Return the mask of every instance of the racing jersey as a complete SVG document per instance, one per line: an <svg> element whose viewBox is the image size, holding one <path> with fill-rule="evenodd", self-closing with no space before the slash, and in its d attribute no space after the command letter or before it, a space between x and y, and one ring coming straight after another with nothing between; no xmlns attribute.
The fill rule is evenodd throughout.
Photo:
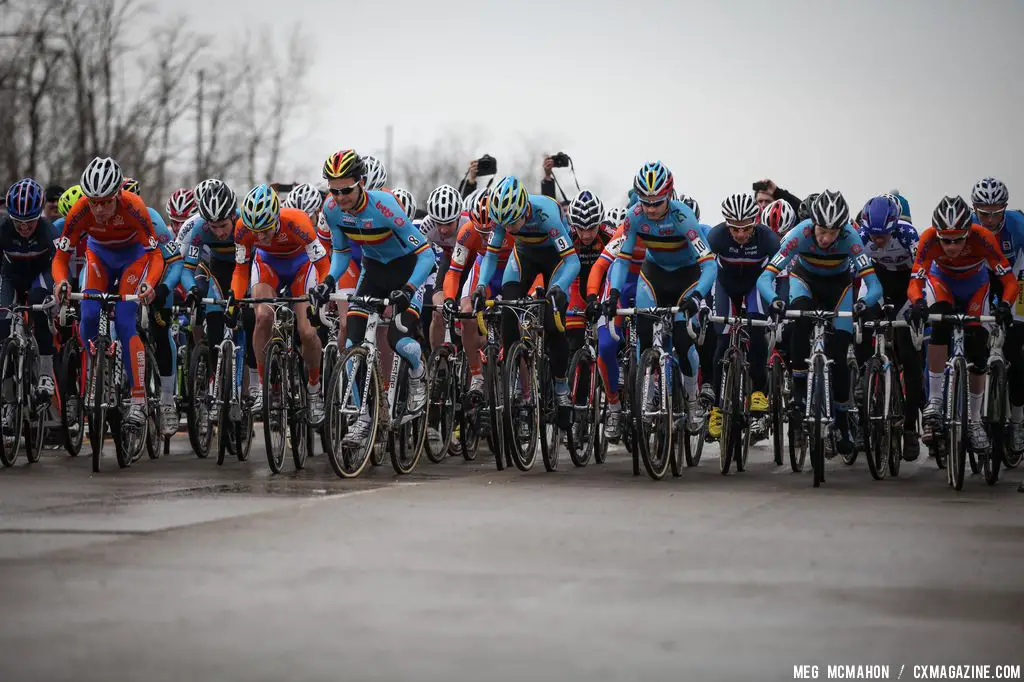
<svg viewBox="0 0 1024 682"><path fill-rule="evenodd" d="M706 242L699 224L690 208L679 200L669 200L666 215L659 220L648 219L643 212L643 206L638 203L628 210L627 216L623 223L627 235L610 273L611 289L620 290L625 282L630 260L638 240L643 240L646 246L645 263L649 262L665 270L672 271L699 264L701 273L695 288L701 296L707 296L714 282L717 272L717 263Z"/></svg>
<svg viewBox="0 0 1024 682"><path fill-rule="evenodd" d="M346 270L352 257L351 243L361 248L361 256L385 264L412 253L417 255L416 265L407 285L417 289L425 282L435 263L434 255L427 242L389 191L364 191L361 202L349 212L342 211L333 196L328 197L324 205L323 212L332 236L332 256L330 262L330 274L337 281Z"/></svg>
<svg viewBox="0 0 1024 682"><path fill-rule="evenodd" d="M526 220L519 232L513 235L515 249L526 251L555 248L561 260L561 264L555 268L551 287L557 287L567 294L571 285L579 273L580 262L573 246L568 226L561 208L555 200L545 196L530 194L528 203ZM479 282L489 282L495 271L498 261L498 255L503 248L507 232L505 226L495 225L492 230L485 255L480 266Z"/></svg>
<svg viewBox="0 0 1024 682"><path fill-rule="evenodd" d="M166 285L169 290L174 290L180 278L183 266L182 258L179 245L174 235L161 216L155 209L148 207L148 212L154 227L155 235L164 259L164 272L160 282Z"/></svg>
<svg viewBox="0 0 1024 682"><path fill-rule="evenodd" d="M268 255L283 258L290 258L305 253L318 272L318 280L322 280L327 275L330 264L326 251L316 236L316 232L307 214L299 209L281 208L279 216L279 224L276 234L269 244L259 243L257 234L246 228L240 217L236 222L234 238L235 244L235 268L232 279L231 289L236 299L244 297L249 287L251 264L255 250Z"/></svg>
<svg viewBox="0 0 1024 682"><path fill-rule="evenodd" d="M151 287L155 287L163 273L163 254L159 248L154 227L147 208L140 197L123 191L116 201L116 210L109 222L101 224L96 221L86 199L80 200L70 209L66 217L62 234L56 243L57 250L52 271L55 282L68 281L70 277L69 264L72 255L84 237L88 236L88 250L95 248L116 250L125 249L136 245L141 246L148 261L145 281Z"/></svg>
<svg viewBox="0 0 1024 682"><path fill-rule="evenodd" d="M780 239L767 225L757 224L748 241L742 245L735 241L724 221L712 229L708 236L708 247L716 255L718 263L718 281L729 296L744 296L756 287L757 281L767 263L779 250Z"/></svg>
<svg viewBox="0 0 1024 682"><path fill-rule="evenodd" d="M862 278L867 289L863 299L868 306L876 304L882 296L882 289L871 260L865 252L861 237L848 221L837 238L826 249L818 246L812 222L809 218L793 228L782 240L778 253L772 258L757 281L758 290L765 301L771 302L778 298L775 289L775 280L779 273L784 272L790 264L812 275L827 276L847 275L851 271L858 277Z"/></svg>
<svg viewBox="0 0 1024 682"><path fill-rule="evenodd" d="M56 238L55 228L47 219L40 217L37 226L32 234L26 238L19 234L11 217L5 217L0 224L0 276L6 281L13 282L18 289L29 286L30 282L41 274L50 272L55 250L54 242Z"/></svg>
<svg viewBox="0 0 1024 682"><path fill-rule="evenodd" d="M615 233L615 229L606 223L602 223L598 229L596 237L589 245L583 244L578 235L574 235L573 244L580 262L580 272L578 278L580 283L589 283L589 277L593 267L601 257L606 247L612 239Z"/></svg>
<svg viewBox="0 0 1024 682"><path fill-rule="evenodd" d="M885 245L878 247L863 227L858 230L866 253L875 266L875 273L880 282L886 301L899 303L906 301L910 274L917 251L919 236L915 228L907 222L900 219Z"/></svg>
<svg viewBox="0 0 1024 682"><path fill-rule="evenodd" d="M181 277L182 286L187 291L195 286L195 272L201 262L208 257L211 261L228 262L235 262L235 247L234 234L230 233L226 240L218 240L209 226L208 221L197 215L191 218L183 224L179 234L187 231L183 240L183 271ZM238 216L236 209L236 221Z"/></svg>
<svg viewBox="0 0 1024 682"><path fill-rule="evenodd" d="M1024 247L1024 213L1018 210L1007 210L1003 224L996 236L1002 251L1017 279L1019 284L1024 280L1024 255L1020 255ZM1019 294L1015 304L1014 313L1019 320L1024 316L1024 295ZM1001 284L998 279L994 279L993 295L999 296L1001 289ZM972 220L978 222L976 218L972 213Z"/></svg>
<svg viewBox="0 0 1024 682"><path fill-rule="evenodd" d="M987 267L1002 284L1001 298L1012 305L1018 296L1019 286L994 234L978 224L972 224L962 251L957 257L946 256L934 227L929 227L921 236L917 257L914 263L909 291L909 299L914 303L924 297L926 284L929 274L945 279L959 280L972 278Z"/></svg>
<svg viewBox="0 0 1024 682"><path fill-rule="evenodd" d="M489 233L482 233L477 229L477 225L474 221L470 220L461 226L456 237L449 268L444 279L444 295L446 299L457 299L459 292L459 285L464 272L471 267L475 258L484 254ZM497 254L497 270L503 271L514 245L514 235L507 234L503 243Z"/></svg>
<svg viewBox="0 0 1024 682"><path fill-rule="evenodd" d="M591 269L587 282L587 295L600 295L606 273L617 258L625 241L625 225L620 225L616 230L597 261ZM639 275L646 253L646 246L642 240L637 240L629 265L629 279L635 279Z"/></svg>

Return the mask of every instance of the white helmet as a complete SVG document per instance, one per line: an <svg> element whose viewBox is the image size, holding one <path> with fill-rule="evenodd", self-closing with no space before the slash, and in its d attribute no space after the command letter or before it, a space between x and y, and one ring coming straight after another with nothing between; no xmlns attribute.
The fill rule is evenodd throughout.
<svg viewBox="0 0 1024 682"><path fill-rule="evenodd" d="M571 227L581 229L592 229L598 227L603 221L605 212L603 204L599 198L589 190L582 190L571 201L568 208L568 218Z"/></svg>
<svg viewBox="0 0 1024 682"><path fill-rule="evenodd" d="M692 210L697 221L700 221L701 216L699 204L694 198L688 195L682 195L681 198L682 202Z"/></svg>
<svg viewBox="0 0 1024 682"><path fill-rule="evenodd" d="M756 219L760 214L759 208L753 196L747 193L737 193L729 196L722 202L721 208L724 219L729 222L741 222Z"/></svg>
<svg viewBox="0 0 1024 682"><path fill-rule="evenodd" d="M849 207L841 192L837 191L825 190L817 197L811 208L811 217L814 224L826 229L837 230L842 228L849 220Z"/></svg>
<svg viewBox="0 0 1024 682"><path fill-rule="evenodd" d="M984 205L1004 205L1008 204L1008 190L1005 184L1000 180L990 177L986 177L976 183L973 188L971 194L971 202L973 206Z"/></svg>
<svg viewBox="0 0 1024 682"><path fill-rule="evenodd" d="M458 190L450 185L444 184L432 191L427 200L427 213L435 223L450 223L457 220L462 210L462 198Z"/></svg>
<svg viewBox="0 0 1024 682"><path fill-rule="evenodd" d="M237 207L237 197L227 184L218 179L211 178L200 183L205 185L197 201L199 213L205 221L212 222L234 218Z"/></svg>
<svg viewBox="0 0 1024 682"><path fill-rule="evenodd" d="M386 186L388 175L386 169L381 161L372 155L367 155L362 157L365 186L367 190L380 190Z"/></svg>
<svg viewBox="0 0 1024 682"><path fill-rule="evenodd" d="M80 183L83 194L90 198L103 198L111 196L120 191L124 179L122 171L116 161L109 157L95 157L87 166L81 176Z"/></svg>
<svg viewBox="0 0 1024 682"><path fill-rule="evenodd" d="M409 219L414 219L418 208L415 198L411 192L403 188L396 188L392 190L393 196L397 199Z"/></svg>
<svg viewBox="0 0 1024 682"><path fill-rule="evenodd" d="M193 191L196 201L199 202L202 196L202 194L215 184L220 182L220 180L213 178L208 178L199 182L195 187Z"/></svg>
<svg viewBox="0 0 1024 682"><path fill-rule="evenodd" d="M627 209L624 207L612 207L606 209L605 216L607 221L614 223L617 226L621 224L626 218L627 214Z"/></svg>
<svg viewBox="0 0 1024 682"><path fill-rule="evenodd" d="M311 220L316 220L316 217L319 213L323 203L323 199L320 193L313 185L306 183L302 183L293 187L280 205L284 208L296 208L301 210L309 216Z"/></svg>

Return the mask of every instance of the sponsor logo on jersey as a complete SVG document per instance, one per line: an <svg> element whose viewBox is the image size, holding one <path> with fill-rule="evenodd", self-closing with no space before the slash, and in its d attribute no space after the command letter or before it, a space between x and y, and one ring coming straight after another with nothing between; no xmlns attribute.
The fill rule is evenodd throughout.
<svg viewBox="0 0 1024 682"><path fill-rule="evenodd" d="M401 217L397 217L396 219L395 217L395 224L397 227L401 227L405 224L405 220Z"/></svg>
<svg viewBox="0 0 1024 682"><path fill-rule="evenodd" d="M394 215L392 211L385 206L382 202L378 200L375 204L375 206L382 215L387 218L392 218Z"/></svg>

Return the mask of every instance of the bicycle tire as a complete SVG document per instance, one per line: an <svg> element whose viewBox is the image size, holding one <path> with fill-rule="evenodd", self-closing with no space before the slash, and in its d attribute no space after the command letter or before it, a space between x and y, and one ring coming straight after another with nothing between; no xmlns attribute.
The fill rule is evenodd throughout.
<svg viewBox="0 0 1024 682"><path fill-rule="evenodd" d="M638 434L637 444L641 459L649 477L655 480L661 480L668 469L672 452L672 433L674 426L666 397L667 391L664 374L664 367L667 363L654 348L644 350L637 367L633 403L637 413L636 417ZM647 414L645 398L656 397L658 401L657 418ZM658 385L654 387L650 379L655 376L660 377ZM657 390L657 394L649 391L648 386Z"/></svg>
<svg viewBox="0 0 1024 682"><path fill-rule="evenodd" d="M590 421L595 425L593 430L594 434L593 459L596 464L604 464L607 458L608 442L605 430L605 421L608 410L607 395L603 380L598 372L595 376L594 380L596 384L595 388L593 409Z"/></svg>
<svg viewBox="0 0 1024 682"><path fill-rule="evenodd" d="M468 462L476 459L481 437L479 426L480 402L470 398L468 389L469 383L469 370L465 352L461 350L456 354L456 364L459 369L457 413L457 422L459 426L461 454L464 460Z"/></svg>
<svg viewBox="0 0 1024 682"><path fill-rule="evenodd" d="M673 438L670 459L670 467L672 476L676 478L681 477L686 454L685 452L689 438L687 432L689 418L686 412L685 393L682 382L681 372L675 363L671 363L673 377L672 386L673 414ZM678 413L683 414L682 418L675 418Z"/></svg>
<svg viewBox="0 0 1024 682"><path fill-rule="evenodd" d="M861 403L853 406L848 411L848 426L853 447L850 454L841 456L842 463L847 466L852 466L857 460L859 453L857 446L858 436L862 426L860 418L861 414ZM860 371L855 359L847 358L847 369L849 376L850 395L853 394L860 381Z"/></svg>
<svg viewBox="0 0 1024 682"><path fill-rule="evenodd" d="M58 378L60 409L61 432L66 450L71 457L76 457L80 453L85 435L84 383L82 379L82 350L76 336L72 336L64 344L61 350Z"/></svg>
<svg viewBox="0 0 1024 682"><path fill-rule="evenodd" d="M429 461L436 464L441 462L447 457L452 441L456 424L457 377L453 376L453 366L450 349L442 345L431 352L427 365L428 376L432 377L428 390L428 428L434 425L440 437L440 442L432 443L428 435L425 446L425 453Z"/></svg>
<svg viewBox="0 0 1024 682"><path fill-rule="evenodd" d="M92 357L90 382L93 404L89 406L90 442L92 453L92 469L93 473L99 473L105 438L108 425L106 417L108 409L106 405L110 393L108 385L107 372L107 341L97 340L95 347L95 353Z"/></svg>
<svg viewBox="0 0 1024 682"><path fill-rule="evenodd" d="M118 397L115 401L116 405L112 411L108 411L108 417L111 427L111 435L114 443L117 462L120 469L128 468L141 457L145 442L148 420L144 420L142 427L129 427L125 422L126 406L131 397L128 382L130 380L123 365L123 355L120 361L115 358L108 358L108 362L115 363L121 362L122 366L119 371L111 370L107 375L115 382L112 393Z"/></svg>
<svg viewBox="0 0 1024 682"><path fill-rule="evenodd" d="M889 417L891 424L888 468L890 477L898 477L902 465L906 416L905 411L905 398L903 382L901 372L894 370L892 374L893 380L893 388L890 392L890 398Z"/></svg>
<svg viewBox="0 0 1024 682"><path fill-rule="evenodd" d="M284 345L280 339L273 339L267 345L265 351L263 386L263 426L268 463L272 472L278 475L282 470L287 444L288 422L288 407Z"/></svg>
<svg viewBox="0 0 1024 682"><path fill-rule="evenodd" d="M507 440L506 445L516 468L524 472L530 471L535 464L540 427L540 391L537 385L537 374L533 364L533 358L522 342L515 342L509 349L505 359L503 388L506 417L505 424ZM529 383L529 400L523 400L521 364L525 365L525 378ZM529 434L524 441L518 428L521 424L529 429Z"/></svg>
<svg viewBox="0 0 1024 682"><path fill-rule="evenodd" d="M428 413L425 405L418 415L413 416L408 421L404 421L406 408L412 379L408 362L403 359L400 362L398 374L399 389L396 393L396 403L403 407L398 413L403 416L399 419L404 422L393 426L389 434L389 441L392 466L396 473L405 476L414 470L424 450L428 426ZM428 373L423 379L429 387L431 378ZM425 366L426 361L421 352L421 366Z"/></svg>
<svg viewBox="0 0 1024 682"><path fill-rule="evenodd" d="M887 476L890 457L891 437L891 424L887 413L887 402L886 371L877 357L872 357L868 362L865 369L866 386L865 390L866 412L865 430L866 458L870 474L874 480L884 480Z"/></svg>
<svg viewBox="0 0 1024 682"><path fill-rule="evenodd" d="M551 472L557 471L560 459L561 441L560 437L562 430L559 426L559 408L555 397L553 379L550 372L550 366L546 354L531 351L534 361L534 367L540 392L539 417L539 440L543 463L546 471Z"/></svg>
<svg viewBox="0 0 1024 682"><path fill-rule="evenodd" d="M719 441L719 449L720 471L722 475L728 475L733 461L736 457L737 450L736 446L741 436L742 426L741 414L743 397L741 393L741 383L740 378L743 367L743 361L739 352L733 348L729 348L722 361L725 371L725 375L722 385L722 429Z"/></svg>
<svg viewBox="0 0 1024 682"><path fill-rule="evenodd" d="M567 435L567 450L573 465L579 468L587 466L593 454L595 442L592 431L595 423L593 419L596 387L593 369L594 364L590 359L588 348L580 348L573 355L569 363L568 376L572 417ZM582 406L580 402L581 396L584 400Z"/></svg>
<svg viewBox="0 0 1024 682"><path fill-rule="evenodd" d="M983 458L982 468L987 485L994 485L998 481L1004 454L1004 427L1007 416L1005 407L1007 403L1006 393L1007 370L1002 361L997 359L989 364L987 381L988 391L986 398L987 413L985 417L989 428L990 452L988 456Z"/></svg>
<svg viewBox="0 0 1024 682"><path fill-rule="evenodd" d="M495 466L498 471L504 470L506 452L504 439L505 431L505 420L503 374L499 359L499 350L493 346L488 346L485 351L485 383L487 387L487 408L489 415L489 428L488 441L495 458Z"/></svg>
<svg viewBox="0 0 1024 682"><path fill-rule="evenodd" d="M947 415L948 425L946 429L948 481L954 490L961 491L963 486L966 462L967 442L966 432L969 421L968 382L966 362L962 356L952 359L953 368L948 381L951 399L947 402L952 406L952 414Z"/></svg>
<svg viewBox="0 0 1024 682"><path fill-rule="evenodd" d="M739 441L735 444L734 461L737 473L745 472L748 461L752 433L750 411L751 389L751 383L749 367L745 362L740 378L740 394L742 398L740 406L742 419L741 423L742 429Z"/></svg>
<svg viewBox="0 0 1024 682"><path fill-rule="evenodd" d="M340 355L337 368L325 399L325 431L328 435L328 447L325 451L329 462L338 477L345 479L358 477L369 465L376 438L379 424L380 386L375 370L370 377L368 395L362 397L367 401L370 424L370 430L363 445L357 448L345 446L343 440L349 426L346 399L353 375L357 386L362 387L365 376L367 356L365 348L352 346ZM354 388L352 395L358 395Z"/></svg>
<svg viewBox="0 0 1024 682"><path fill-rule="evenodd" d="M145 445L149 459L154 460L161 456L163 447L163 421L160 398L161 394L161 380L154 352L151 348L147 347L145 353L146 364L145 368L147 411L147 429Z"/></svg>
<svg viewBox="0 0 1024 682"><path fill-rule="evenodd" d="M769 423L772 434L772 442L774 462L776 466L782 466L784 462L784 413L785 407L783 393L783 369L781 361L772 361L770 365L768 374L769 400Z"/></svg>
<svg viewBox="0 0 1024 682"><path fill-rule="evenodd" d="M206 458L209 454L213 433L209 418L209 390L212 370L209 346L203 342L194 348L191 354L191 366L187 382L190 399L186 406L186 418L189 440L195 455L202 459Z"/></svg>
<svg viewBox="0 0 1024 682"><path fill-rule="evenodd" d="M231 361L225 362L222 357L220 364L220 373L217 379L219 388L217 398L220 403L217 422L217 465L222 466L227 456L232 449L231 441L235 435L231 427L230 418L230 397L232 393L231 378Z"/></svg>
<svg viewBox="0 0 1024 682"><path fill-rule="evenodd" d="M825 437L823 423L826 413L825 401L829 399L825 391L825 379L824 372L829 371L824 357L820 355L815 355L812 360L813 367L809 378L812 382L811 398L810 448L810 452L813 474L813 487L818 488L825 479Z"/></svg>
<svg viewBox="0 0 1024 682"><path fill-rule="evenodd" d="M27 348L26 359L23 364L25 370L21 373L25 423L23 427L27 462L32 463L38 463L42 453L46 430L45 422L49 404L40 402L42 397L38 392L39 380L39 355L33 342Z"/></svg>
<svg viewBox="0 0 1024 682"><path fill-rule="evenodd" d="M288 374L290 390L288 429L290 450L296 471L302 470L308 457L312 454L315 440L313 427L310 423L309 404L309 394L307 388L308 377L306 367L297 349L295 349L286 357L289 367Z"/></svg>
<svg viewBox="0 0 1024 682"><path fill-rule="evenodd" d="M336 368L339 355L339 351L336 345L330 344L324 347L321 363L321 369L322 385L326 392L326 387L333 385L333 375ZM326 416L324 422L317 430L320 436L322 449L326 453L328 450L328 439L326 431ZM326 403L326 393L325 395L325 405Z"/></svg>
<svg viewBox="0 0 1024 682"><path fill-rule="evenodd" d="M7 341L0 352L0 386L3 408L8 414L8 427L0 435L0 460L5 468L15 465L19 453L23 430L24 406L19 394L22 388L21 376L19 372L19 363L22 353L21 346L11 341Z"/></svg>

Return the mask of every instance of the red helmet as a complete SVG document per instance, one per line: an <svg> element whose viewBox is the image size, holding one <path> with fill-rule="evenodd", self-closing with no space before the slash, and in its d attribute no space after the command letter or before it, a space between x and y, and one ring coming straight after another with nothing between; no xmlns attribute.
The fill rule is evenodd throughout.
<svg viewBox="0 0 1024 682"><path fill-rule="evenodd" d="M193 190L186 188L181 188L173 192L167 203L166 209L169 220L183 222L193 215L197 213L198 209Z"/></svg>
<svg viewBox="0 0 1024 682"><path fill-rule="evenodd" d="M796 214L790 204L783 200L779 199L774 201L766 206L761 213L760 222L768 226L774 232L781 237L784 234L793 226L796 221Z"/></svg>

